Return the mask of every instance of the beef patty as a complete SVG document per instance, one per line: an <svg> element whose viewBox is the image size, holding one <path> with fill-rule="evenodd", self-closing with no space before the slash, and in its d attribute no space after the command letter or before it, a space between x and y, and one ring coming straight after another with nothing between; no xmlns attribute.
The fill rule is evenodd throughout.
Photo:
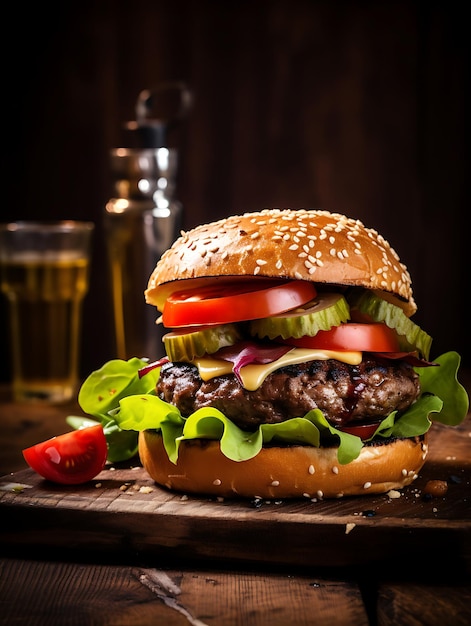
<svg viewBox="0 0 471 626"><path fill-rule="evenodd" d="M420 392L419 378L409 363L375 358L368 354L359 365L348 365L336 360L314 361L282 367L269 375L256 391L246 391L233 374L218 376L206 382L201 379L196 366L186 363L168 363L162 366L157 388L157 397L178 407L182 415L186 417L201 407L216 407L243 430L252 430L262 423L278 423L294 417L302 417L311 409L319 408L333 426L341 426L353 422L370 422L379 420L395 410L404 411L416 400Z"/></svg>

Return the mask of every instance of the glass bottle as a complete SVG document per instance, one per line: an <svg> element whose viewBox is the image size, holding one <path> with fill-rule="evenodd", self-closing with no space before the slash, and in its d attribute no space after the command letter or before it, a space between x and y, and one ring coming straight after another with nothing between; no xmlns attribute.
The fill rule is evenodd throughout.
<svg viewBox="0 0 471 626"><path fill-rule="evenodd" d="M153 91L144 90L139 95L136 107L136 121L128 122L124 128L124 146L111 150L111 170L114 180L114 195L105 206L104 224L110 277L116 356L124 360L133 357L156 359L164 355L162 340L162 327L156 324L157 310L145 302L144 293L150 276L158 260L164 251L169 248L181 231L183 208L175 196L177 165L177 150L167 146L167 133L169 126L185 116L190 106L191 94L184 84L164 84ZM153 100L169 91L177 91L179 102L178 110L171 119L154 119L149 117Z"/></svg>

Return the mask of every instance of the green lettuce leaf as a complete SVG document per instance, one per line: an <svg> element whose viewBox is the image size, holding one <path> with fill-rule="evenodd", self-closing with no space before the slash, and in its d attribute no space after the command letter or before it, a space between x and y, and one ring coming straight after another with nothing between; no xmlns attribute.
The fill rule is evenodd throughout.
<svg viewBox="0 0 471 626"><path fill-rule="evenodd" d="M119 407L120 401L126 397L135 394L155 394L155 386L160 373L160 368L154 368L145 376L139 378L139 370L147 365L147 360L133 358L127 361L117 359L108 362L99 369L91 373L81 386L78 396L79 405L84 412L98 419L95 420L79 416L67 416L66 421L73 429L78 429L98 423L102 424L108 448L107 459L110 463L127 460L136 456L138 452L138 432L134 429L123 430L114 418L113 414Z"/></svg>
<svg viewBox="0 0 471 626"><path fill-rule="evenodd" d="M443 400L443 406L436 416L436 420L446 425L455 426L461 423L469 410L469 398L467 393L463 386L458 382L458 372L461 361L461 356L457 353L452 351L444 354L433 361L440 367L416 368L420 378L422 394L434 394Z"/></svg>
<svg viewBox="0 0 471 626"><path fill-rule="evenodd" d="M160 372L160 368L155 368L143 377L139 377L139 370L147 365L147 360L132 358L127 361L117 359L109 361L99 369L91 373L79 390L78 399L79 404L84 412L98 417L106 416L109 411L118 407L120 399L135 394L150 394L155 393L155 388Z"/></svg>

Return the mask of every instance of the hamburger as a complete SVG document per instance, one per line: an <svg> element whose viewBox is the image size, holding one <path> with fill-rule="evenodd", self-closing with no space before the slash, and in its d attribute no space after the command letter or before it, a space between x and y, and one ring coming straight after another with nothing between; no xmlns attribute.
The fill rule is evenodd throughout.
<svg viewBox="0 0 471 626"><path fill-rule="evenodd" d="M321 499L382 493L407 486L417 478L428 453L427 433L434 420L454 426L466 417L469 397L456 379L461 357L454 351L430 360L432 338L411 319L417 309L408 270L382 235L355 219L322 210L267 209L218 220L183 233L161 257L149 279L144 300L157 309L157 322L164 325L165 357L153 362L134 359L122 364L131 371L132 384L122 384L115 399L120 403L111 413L119 428L139 431L139 455L144 468L158 485L179 492L211 496L273 499L300 498ZM139 385L146 385L146 393L141 393Z"/></svg>

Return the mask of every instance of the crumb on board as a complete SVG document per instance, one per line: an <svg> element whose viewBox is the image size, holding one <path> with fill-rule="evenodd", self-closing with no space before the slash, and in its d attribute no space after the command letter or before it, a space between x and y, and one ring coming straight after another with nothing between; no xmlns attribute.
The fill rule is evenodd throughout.
<svg viewBox="0 0 471 626"><path fill-rule="evenodd" d="M151 493L155 490L150 486L141 486L139 489L139 493L144 493L146 494Z"/></svg>
<svg viewBox="0 0 471 626"><path fill-rule="evenodd" d="M26 489L32 488L32 485L25 484L21 483L11 482L0 483L0 490L3 491L8 491L16 493L21 493Z"/></svg>
<svg viewBox="0 0 471 626"><path fill-rule="evenodd" d="M429 480L426 484L423 490L423 493L429 495L433 497L442 497L447 494L448 488L448 482L441 480Z"/></svg>

